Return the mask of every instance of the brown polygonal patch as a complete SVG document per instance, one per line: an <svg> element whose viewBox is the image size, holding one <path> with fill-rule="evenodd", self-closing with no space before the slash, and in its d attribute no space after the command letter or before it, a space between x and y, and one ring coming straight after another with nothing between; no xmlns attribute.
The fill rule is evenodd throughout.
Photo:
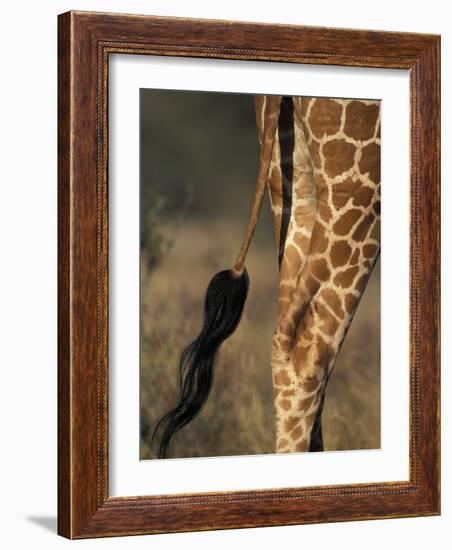
<svg viewBox="0 0 452 550"><path fill-rule="evenodd" d="M348 234L351 230L355 224L362 215L361 210L357 209L352 209L345 212L333 226L333 232L337 235L344 236Z"/></svg>
<svg viewBox="0 0 452 550"><path fill-rule="evenodd" d="M348 177L342 182L334 184L332 192L332 199L334 207L338 210L342 208L348 201L353 195L360 186L360 180L353 181L352 177Z"/></svg>
<svg viewBox="0 0 452 550"><path fill-rule="evenodd" d="M353 294L347 294L344 299L347 312L350 314L353 312L357 299Z"/></svg>
<svg viewBox="0 0 452 550"><path fill-rule="evenodd" d="M281 395L283 397L290 397L295 395L295 390L284 390Z"/></svg>
<svg viewBox="0 0 452 550"><path fill-rule="evenodd" d="M307 376L303 379L302 384L301 384L304 390L308 392L312 392L316 390L317 389L319 385L319 381L316 376L312 375L313 376Z"/></svg>
<svg viewBox="0 0 452 550"><path fill-rule="evenodd" d="M364 291L368 278L368 274L365 274L361 276L356 283L355 287L357 291L361 293Z"/></svg>
<svg viewBox="0 0 452 550"><path fill-rule="evenodd" d="M284 425L285 431L288 432L292 431L300 422L300 417L296 416L290 416L285 420Z"/></svg>
<svg viewBox="0 0 452 550"><path fill-rule="evenodd" d="M328 267L327 263L325 259L319 259L311 262L310 267L311 267L311 271L315 278L321 281L326 281L330 275L330 271Z"/></svg>
<svg viewBox="0 0 452 550"><path fill-rule="evenodd" d="M314 225L311 236L311 241L310 250L316 253L320 253L324 252L327 248L328 244L328 239L326 235L326 232L324 228L321 224L317 222Z"/></svg>
<svg viewBox="0 0 452 550"><path fill-rule="evenodd" d="M307 290L311 296L315 295L320 285L319 281L318 281L313 277L309 275L308 275L304 281Z"/></svg>
<svg viewBox="0 0 452 550"><path fill-rule="evenodd" d="M308 428L312 426L314 422L317 415L317 413L315 412L305 417L305 426Z"/></svg>
<svg viewBox="0 0 452 550"><path fill-rule="evenodd" d="M367 105L358 101L351 101L346 108L344 132L347 135L357 140L366 140L372 138L375 132L375 126L378 119L379 109L379 105L375 104L371 105Z"/></svg>
<svg viewBox="0 0 452 550"><path fill-rule="evenodd" d="M366 258L370 259L374 257L378 249L379 248L375 245L371 244L368 244L363 247L363 253Z"/></svg>
<svg viewBox="0 0 452 550"><path fill-rule="evenodd" d="M306 412L311 406L314 400L315 396L316 395L311 396L299 401L298 406L298 410L301 412Z"/></svg>
<svg viewBox="0 0 452 550"><path fill-rule="evenodd" d="M327 304L333 311L338 317L342 317L344 314L342 307L342 303L339 297L335 291L331 288L324 288L320 294L320 297L324 299Z"/></svg>
<svg viewBox="0 0 452 550"><path fill-rule="evenodd" d="M360 242L364 241L372 225L372 223L375 217L373 214L368 214L360 223L355 230L352 235L352 237L355 241Z"/></svg>
<svg viewBox="0 0 452 550"><path fill-rule="evenodd" d="M324 144L322 150L323 155L325 159L325 171L328 176L333 178L349 170L354 165L354 157L356 149L354 145L343 140L339 140L335 139Z"/></svg>
<svg viewBox="0 0 452 550"><path fill-rule="evenodd" d="M288 411L291 407L291 403L289 400L285 399L280 401L279 406L286 411Z"/></svg>
<svg viewBox="0 0 452 550"><path fill-rule="evenodd" d="M369 178L375 183L380 182L380 145L372 143L362 148L362 154L361 158L359 162L359 168L362 175L369 173Z"/></svg>
<svg viewBox="0 0 452 550"><path fill-rule="evenodd" d="M291 433L290 435L293 441L297 440L302 435L303 431L301 427L302 426L297 426Z"/></svg>
<svg viewBox="0 0 452 550"><path fill-rule="evenodd" d="M334 284L335 284L344 288L348 288L352 285L353 281L359 270L357 266L354 266L340 272L335 276L334 280Z"/></svg>
<svg viewBox="0 0 452 550"><path fill-rule="evenodd" d="M299 344L295 349L293 359L295 372L297 376L301 370L307 363L310 347L303 346Z"/></svg>
<svg viewBox="0 0 452 550"><path fill-rule="evenodd" d="M325 135L332 135L338 132L340 128L342 112L343 107L336 101L329 99L318 98L315 102L310 111L308 122L312 132L316 137L320 139Z"/></svg>
<svg viewBox="0 0 452 550"><path fill-rule="evenodd" d="M274 381L275 385L280 386L286 386L290 384L290 379L288 374L286 370L282 369L276 373L274 377Z"/></svg>
<svg viewBox="0 0 452 550"><path fill-rule="evenodd" d="M306 254L309 249L310 242L309 238L305 235L298 231L294 234L294 241L297 246Z"/></svg>
<svg viewBox="0 0 452 550"><path fill-rule="evenodd" d="M295 450L298 452L306 452L308 449L308 444L307 440L303 440L300 442L296 444Z"/></svg>
<svg viewBox="0 0 452 550"><path fill-rule="evenodd" d="M340 240L342 241L337 241L332 245L330 253L330 258L333 266L336 267L342 266L346 264L352 252L352 249L346 240Z"/></svg>
<svg viewBox="0 0 452 550"><path fill-rule="evenodd" d="M317 207L318 213L322 220L323 220L328 223L331 219L332 217L332 213L329 207L325 201L318 200Z"/></svg>
<svg viewBox="0 0 452 550"><path fill-rule="evenodd" d="M374 189L367 186L362 186L355 194L353 198L353 204L356 206L360 206L367 207L370 205L375 192Z"/></svg>
<svg viewBox="0 0 452 550"><path fill-rule="evenodd" d="M356 248L349 262L350 265L356 265L358 262L360 254L360 252L359 248Z"/></svg>
<svg viewBox="0 0 452 550"><path fill-rule="evenodd" d="M339 325L338 321L336 319L326 307L319 303L317 303L316 307L319 317L321 324L320 328L322 332L330 336L332 336L336 331Z"/></svg>

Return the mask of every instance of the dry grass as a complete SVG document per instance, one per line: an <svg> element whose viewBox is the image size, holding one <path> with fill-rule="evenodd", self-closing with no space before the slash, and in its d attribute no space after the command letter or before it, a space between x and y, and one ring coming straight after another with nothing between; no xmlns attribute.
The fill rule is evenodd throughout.
<svg viewBox="0 0 452 550"><path fill-rule="evenodd" d="M200 415L176 436L170 449L170 457L218 456L274 452L274 438L270 351L271 338L274 327L278 277L274 243L257 239L253 244L247 262L251 283L250 292L241 324L232 338L225 343L216 362L214 386L207 404ZM205 289L212 275L230 265L242 236L235 227L209 221L208 225L186 224L173 231L174 246L159 267L151 273L142 262L141 299L141 459L154 458L149 442L156 421L174 405L176 394L177 368L180 351L199 333ZM327 450L372 448L379 447L380 433L379 316L379 275L378 270L372 278L342 349L329 385L324 414L325 446Z"/></svg>

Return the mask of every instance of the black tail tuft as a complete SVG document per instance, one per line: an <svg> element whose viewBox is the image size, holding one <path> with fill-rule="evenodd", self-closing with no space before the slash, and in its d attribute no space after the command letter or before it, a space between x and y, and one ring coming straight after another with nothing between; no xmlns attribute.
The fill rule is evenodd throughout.
<svg viewBox="0 0 452 550"><path fill-rule="evenodd" d="M209 284L205 298L203 326L199 335L182 353L179 366L180 376L180 387L177 405L160 419L157 424L152 437L152 445L157 438L160 438L158 458L165 458L171 440L174 434L196 417L206 403L213 382L213 365L216 354L221 345L235 330L239 323L248 292L249 278L245 269L241 275L237 275L231 270L225 270L216 274Z"/></svg>

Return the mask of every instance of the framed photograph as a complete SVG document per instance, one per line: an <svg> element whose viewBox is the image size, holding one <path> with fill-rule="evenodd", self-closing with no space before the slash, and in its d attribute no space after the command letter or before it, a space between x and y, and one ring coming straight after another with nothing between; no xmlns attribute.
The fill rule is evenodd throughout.
<svg viewBox="0 0 452 550"><path fill-rule="evenodd" d="M58 530L67 539L432 515L440 514L440 373L439 369L440 177L439 146L440 38L434 35L68 11L59 17L58 200L59 215L58 274L59 307L58 384L59 411Z"/></svg>

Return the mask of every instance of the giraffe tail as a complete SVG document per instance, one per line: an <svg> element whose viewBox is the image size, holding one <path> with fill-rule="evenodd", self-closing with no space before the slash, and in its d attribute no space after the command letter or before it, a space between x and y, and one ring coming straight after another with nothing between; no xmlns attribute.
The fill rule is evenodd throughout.
<svg viewBox="0 0 452 550"><path fill-rule="evenodd" d="M216 274L209 283L205 298L203 326L198 337L182 351L179 367L179 394L176 406L162 417L157 423L152 437L151 446L158 440L158 458L165 458L173 435L185 426L199 414L206 402L212 386L214 361L220 346L234 332L240 321L249 288L249 279L244 263L247 252L254 233L265 192L277 125L281 98L277 95L266 99L265 118L266 122L263 134L259 167L256 189L246 234L236 261L232 269L222 271Z"/></svg>
<svg viewBox="0 0 452 550"><path fill-rule="evenodd" d="M231 270L225 270L216 274L210 282L206 293L203 325L199 336L183 350L179 364L180 380L180 387L177 406L160 419L154 431L153 442L156 438L160 439L158 456L165 459L172 436L191 421L204 407L211 389L213 378L213 368L215 357L222 343L234 332L240 321L248 291L249 279L245 269L239 277Z"/></svg>

